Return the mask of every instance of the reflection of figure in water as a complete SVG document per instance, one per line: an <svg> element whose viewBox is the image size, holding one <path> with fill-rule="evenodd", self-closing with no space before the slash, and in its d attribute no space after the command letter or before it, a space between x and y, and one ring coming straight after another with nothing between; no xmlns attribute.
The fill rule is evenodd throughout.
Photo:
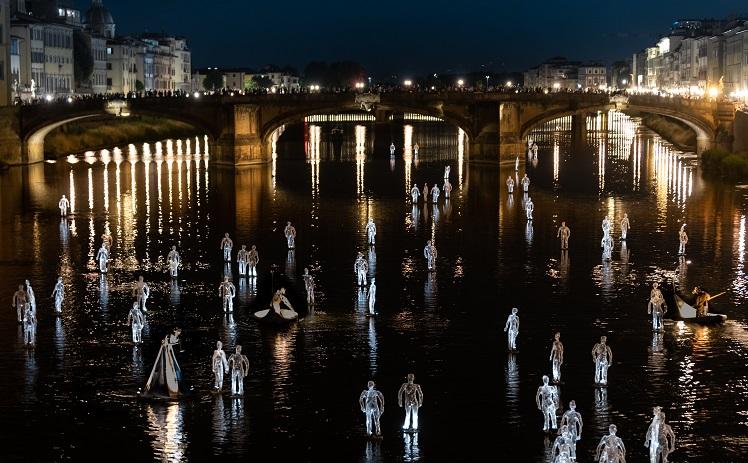
<svg viewBox="0 0 748 463"><path fill-rule="evenodd" d="M142 330L145 324L145 317L144 313L140 310L138 302L134 302L132 307L128 314L127 324L131 326L132 334L132 342L136 344L142 343Z"/></svg>
<svg viewBox="0 0 748 463"><path fill-rule="evenodd" d="M375 244L375 240L376 234L377 233L376 226L372 218L369 218L366 227L367 240L368 244L372 246Z"/></svg>
<svg viewBox="0 0 748 463"><path fill-rule="evenodd" d="M654 282L650 294L650 299L648 305L648 314L652 314L652 329L655 331L660 331L663 327L663 317L667 310L666 304L662 293L657 282Z"/></svg>
<svg viewBox="0 0 748 463"><path fill-rule="evenodd" d="M371 283L369 287L368 294L368 308L370 316L375 314L376 289L375 278L372 278Z"/></svg>
<svg viewBox="0 0 748 463"><path fill-rule="evenodd" d="M51 296L54 300L54 307L56 313L61 313L62 304L64 299L64 294L65 292L62 277L58 277L57 281L54 288Z"/></svg>
<svg viewBox="0 0 748 463"><path fill-rule="evenodd" d="M414 374L408 374L406 382L402 384L398 392L398 405L405 408L405 420L402 429L408 431L418 431L418 409L423 405L423 394L420 385L414 383Z"/></svg>
<svg viewBox="0 0 748 463"><path fill-rule="evenodd" d="M630 224L629 219L627 213L624 213L624 216L620 223L621 231L621 240L626 240L627 238L627 233L630 228Z"/></svg>
<svg viewBox="0 0 748 463"><path fill-rule="evenodd" d="M102 243L102 244L106 246L108 251L111 251L112 243L112 236L106 231L101 235Z"/></svg>
<svg viewBox="0 0 748 463"><path fill-rule="evenodd" d="M449 179L450 175L451 166L450 165L446 165L444 169L444 179L447 180Z"/></svg>
<svg viewBox="0 0 748 463"><path fill-rule="evenodd" d="M231 262L231 254L233 246L233 240L229 237L229 233L225 233L224 237L220 244L220 248L223 253L223 258L224 262Z"/></svg>
<svg viewBox="0 0 748 463"><path fill-rule="evenodd" d="M308 267L304 269L303 279L305 286L307 294L307 303L309 306L314 305L315 299L314 291L315 289L315 283L312 275L309 274Z"/></svg>
<svg viewBox="0 0 748 463"><path fill-rule="evenodd" d="M242 354L242 347L238 344L234 353L228 358L228 366L231 372L231 389L232 395L243 395L244 391L244 378L248 375L249 369L249 362L247 356Z"/></svg>
<svg viewBox="0 0 748 463"><path fill-rule="evenodd" d="M101 273L107 273L107 265L109 257L109 252L105 244L103 242L97 253L96 258L99 265L99 269Z"/></svg>
<svg viewBox="0 0 748 463"><path fill-rule="evenodd" d="M429 186L428 188L428 183L424 183L424 188L423 186L422 194L424 202L428 203L428 199L430 191Z"/></svg>
<svg viewBox="0 0 748 463"><path fill-rule="evenodd" d="M519 329L519 318L517 314L519 310L516 308L512 308L511 313L508 317L503 331L507 333L508 348L510 352L517 350L516 343L516 339L518 335Z"/></svg>
<svg viewBox="0 0 748 463"><path fill-rule="evenodd" d="M525 234L526 242L529 244L527 245L532 244L533 236L534 235L533 222L531 221L527 221L526 223Z"/></svg>
<svg viewBox="0 0 748 463"><path fill-rule="evenodd" d="M175 245L173 245L171 250L167 256L167 261L169 266L170 272L171 277L177 277L177 272L179 267L181 263L181 258L177 250Z"/></svg>
<svg viewBox="0 0 748 463"><path fill-rule="evenodd" d="M679 231L679 247L678 254L681 255L685 255L685 247L688 241L688 236L685 230L686 224L684 223L681 227Z"/></svg>
<svg viewBox="0 0 748 463"><path fill-rule="evenodd" d="M561 366L563 363L564 346L560 340L560 333L557 332L554 337L554 341L552 347L550 355L550 360L552 364L552 370L553 382L556 383L560 382L561 378Z"/></svg>
<svg viewBox="0 0 748 463"><path fill-rule="evenodd" d="M295 247L296 229L292 225L290 221L288 221L286 226L284 229L284 235L287 240L287 245L289 249L294 249Z"/></svg>
<svg viewBox="0 0 748 463"><path fill-rule="evenodd" d="M451 183L447 180L445 180L444 184L442 189L443 189L445 199L449 199L452 189Z"/></svg>
<svg viewBox="0 0 748 463"><path fill-rule="evenodd" d="M144 281L143 275L138 277L140 278L136 282L132 292L133 296L135 296L140 308L143 312L147 312L146 306L146 302L150 295L150 289L148 285Z"/></svg>
<svg viewBox="0 0 748 463"><path fill-rule="evenodd" d="M515 184L513 178L510 176L508 176L506 182L508 192L510 195L514 193L513 192Z"/></svg>
<svg viewBox="0 0 748 463"><path fill-rule="evenodd" d="M176 328L172 334L166 336L163 340L151 373L145 387L144 393L176 398L180 395L180 384L182 380L182 375L174 351L174 346L180 342L179 337L181 333L180 329Z"/></svg>
<svg viewBox="0 0 748 463"><path fill-rule="evenodd" d="M527 194L529 190L530 180L526 173L525 173L523 177L520 182L523 188L523 192Z"/></svg>
<svg viewBox="0 0 748 463"><path fill-rule="evenodd" d="M424 249L424 256L427 261L427 267L428 271L435 271L435 260L437 257L437 251L435 246L433 245L431 240L428 240Z"/></svg>
<svg viewBox="0 0 748 463"><path fill-rule="evenodd" d="M35 338L37 322L35 311L31 307L30 303L26 303L24 307L23 319L23 323L24 343L27 347L33 348L35 344Z"/></svg>
<svg viewBox="0 0 748 463"><path fill-rule="evenodd" d="M68 209L70 208L70 203L68 199L67 199L65 195L62 195L61 199L59 201L58 206L60 210L61 216L62 217L66 217L68 213Z"/></svg>
<svg viewBox="0 0 748 463"><path fill-rule="evenodd" d="M571 457L571 453L570 446L565 440L559 443L557 450L554 445L554 452L557 452L551 463L572 463L576 460Z"/></svg>
<svg viewBox="0 0 748 463"><path fill-rule="evenodd" d="M17 318L17 323L22 323L25 307L27 303L27 296L23 285L19 285L17 290L14 294L12 300L12 305L16 308Z"/></svg>
<svg viewBox="0 0 748 463"><path fill-rule="evenodd" d="M255 245L253 245L247 255L248 273L250 277L256 277L257 273L256 268L259 261L259 257L258 252Z"/></svg>
<svg viewBox="0 0 748 463"><path fill-rule="evenodd" d="M381 435L380 423L380 418L384 411L384 397L379 391L375 389L375 384L373 381L369 381L367 385L367 389L362 392L359 399L360 410L365 413L366 419L366 431L368 436L372 436L372 427L374 427L374 435L379 436Z"/></svg>
<svg viewBox="0 0 748 463"><path fill-rule="evenodd" d="M597 447L596 452L595 460L601 463L626 463L626 450L623 441L618 437L616 435L617 429L616 425L612 424L609 427L609 434L603 437Z"/></svg>
<svg viewBox="0 0 748 463"><path fill-rule="evenodd" d="M224 312L233 312L233 299L236 294L236 289L233 283L229 279L228 277L224 277L223 281L219 287L219 295L222 299L222 305Z"/></svg>
<svg viewBox="0 0 748 463"><path fill-rule="evenodd" d="M576 442L580 441L583 427L583 421L580 413L576 411L576 404L573 399L569 404L570 409L563 414L561 421L561 426L567 426L570 436L570 455L573 460L576 460Z"/></svg>
<svg viewBox="0 0 748 463"><path fill-rule="evenodd" d="M601 336L600 342L595 344L592 350L592 357L595 364L595 373L594 380L596 385L607 385L607 381L608 369L612 363L612 352L609 346L606 344L607 338L606 336Z"/></svg>
<svg viewBox="0 0 748 463"><path fill-rule="evenodd" d="M239 276L242 277L246 276L246 272L248 252L245 245L243 244L240 249L237 253L236 258L238 264L238 268Z"/></svg>
<svg viewBox="0 0 748 463"><path fill-rule="evenodd" d="M410 191L411 199L412 199L412 203L417 203L420 195L420 191L416 184L413 184L413 186Z"/></svg>
<svg viewBox="0 0 748 463"><path fill-rule="evenodd" d="M538 388L536 395L536 403L539 410L543 413L544 419L544 425L543 430L556 429L557 425L556 410L559 406L559 400L557 388L555 386L549 385L549 377L545 375L542 377L543 385Z"/></svg>
<svg viewBox="0 0 748 463"><path fill-rule="evenodd" d="M525 209L527 221L533 221L534 204L532 201L532 199L528 197L527 201L526 202Z"/></svg>
<svg viewBox="0 0 748 463"><path fill-rule="evenodd" d="M557 232L557 237L559 237L561 241L561 249L568 249L568 242L570 235L570 228L566 224L563 220Z"/></svg>
<svg viewBox="0 0 748 463"><path fill-rule="evenodd" d="M354 263L354 272L356 276L358 286L362 287L366 285L367 281L368 265L367 261L363 258L363 253L359 252L356 259Z"/></svg>

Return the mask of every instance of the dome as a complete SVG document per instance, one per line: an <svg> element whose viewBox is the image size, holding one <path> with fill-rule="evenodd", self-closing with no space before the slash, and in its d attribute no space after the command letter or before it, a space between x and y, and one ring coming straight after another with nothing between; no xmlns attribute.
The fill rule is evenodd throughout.
<svg viewBox="0 0 748 463"><path fill-rule="evenodd" d="M94 0L90 8L85 13L84 22L92 32L99 34L106 37L111 38L114 36L114 26L115 24L111 14L109 12L102 4L101 0Z"/></svg>

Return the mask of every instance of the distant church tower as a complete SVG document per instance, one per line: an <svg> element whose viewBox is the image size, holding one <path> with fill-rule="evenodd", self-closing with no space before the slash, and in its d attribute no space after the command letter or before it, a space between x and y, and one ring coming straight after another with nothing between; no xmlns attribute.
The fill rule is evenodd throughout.
<svg viewBox="0 0 748 463"><path fill-rule="evenodd" d="M93 34L101 36L110 39L115 38L115 24L111 15L103 5L102 0L93 0L91 7L85 12L84 22L88 30Z"/></svg>

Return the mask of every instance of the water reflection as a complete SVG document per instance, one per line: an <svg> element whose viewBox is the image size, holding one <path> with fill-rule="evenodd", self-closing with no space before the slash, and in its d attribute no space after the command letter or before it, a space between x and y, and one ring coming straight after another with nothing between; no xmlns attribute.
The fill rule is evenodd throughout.
<svg viewBox="0 0 748 463"><path fill-rule="evenodd" d="M185 454L187 445L187 441L184 431L183 406L178 403L171 403L164 405L146 405L146 413L148 424L148 432L151 436L153 440L152 444L154 453L161 461L171 463L185 461Z"/></svg>

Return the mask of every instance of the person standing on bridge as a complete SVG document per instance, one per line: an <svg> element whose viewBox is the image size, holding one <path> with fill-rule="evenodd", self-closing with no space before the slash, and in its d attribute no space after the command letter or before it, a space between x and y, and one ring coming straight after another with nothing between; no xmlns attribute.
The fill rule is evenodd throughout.
<svg viewBox="0 0 748 463"><path fill-rule="evenodd" d="M528 193L529 190L530 180L526 173L525 173L523 177L520 181L521 184L523 188L523 193Z"/></svg>
<svg viewBox="0 0 748 463"><path fill-rule="evenodd" d="M506 182L507 187L509 195L513 194L513 192L515 184L513 178L509 175Z"/></svg>
<svg viewBox="0 0 748 463"><path fill-rule="evenodd" d="M61 217L66 217L68 213L68 209L70 208L70 203L68 199L67 199L65 195L62 195L61 199L59 201L58 206L60 210L61 214Z"/></svg>

